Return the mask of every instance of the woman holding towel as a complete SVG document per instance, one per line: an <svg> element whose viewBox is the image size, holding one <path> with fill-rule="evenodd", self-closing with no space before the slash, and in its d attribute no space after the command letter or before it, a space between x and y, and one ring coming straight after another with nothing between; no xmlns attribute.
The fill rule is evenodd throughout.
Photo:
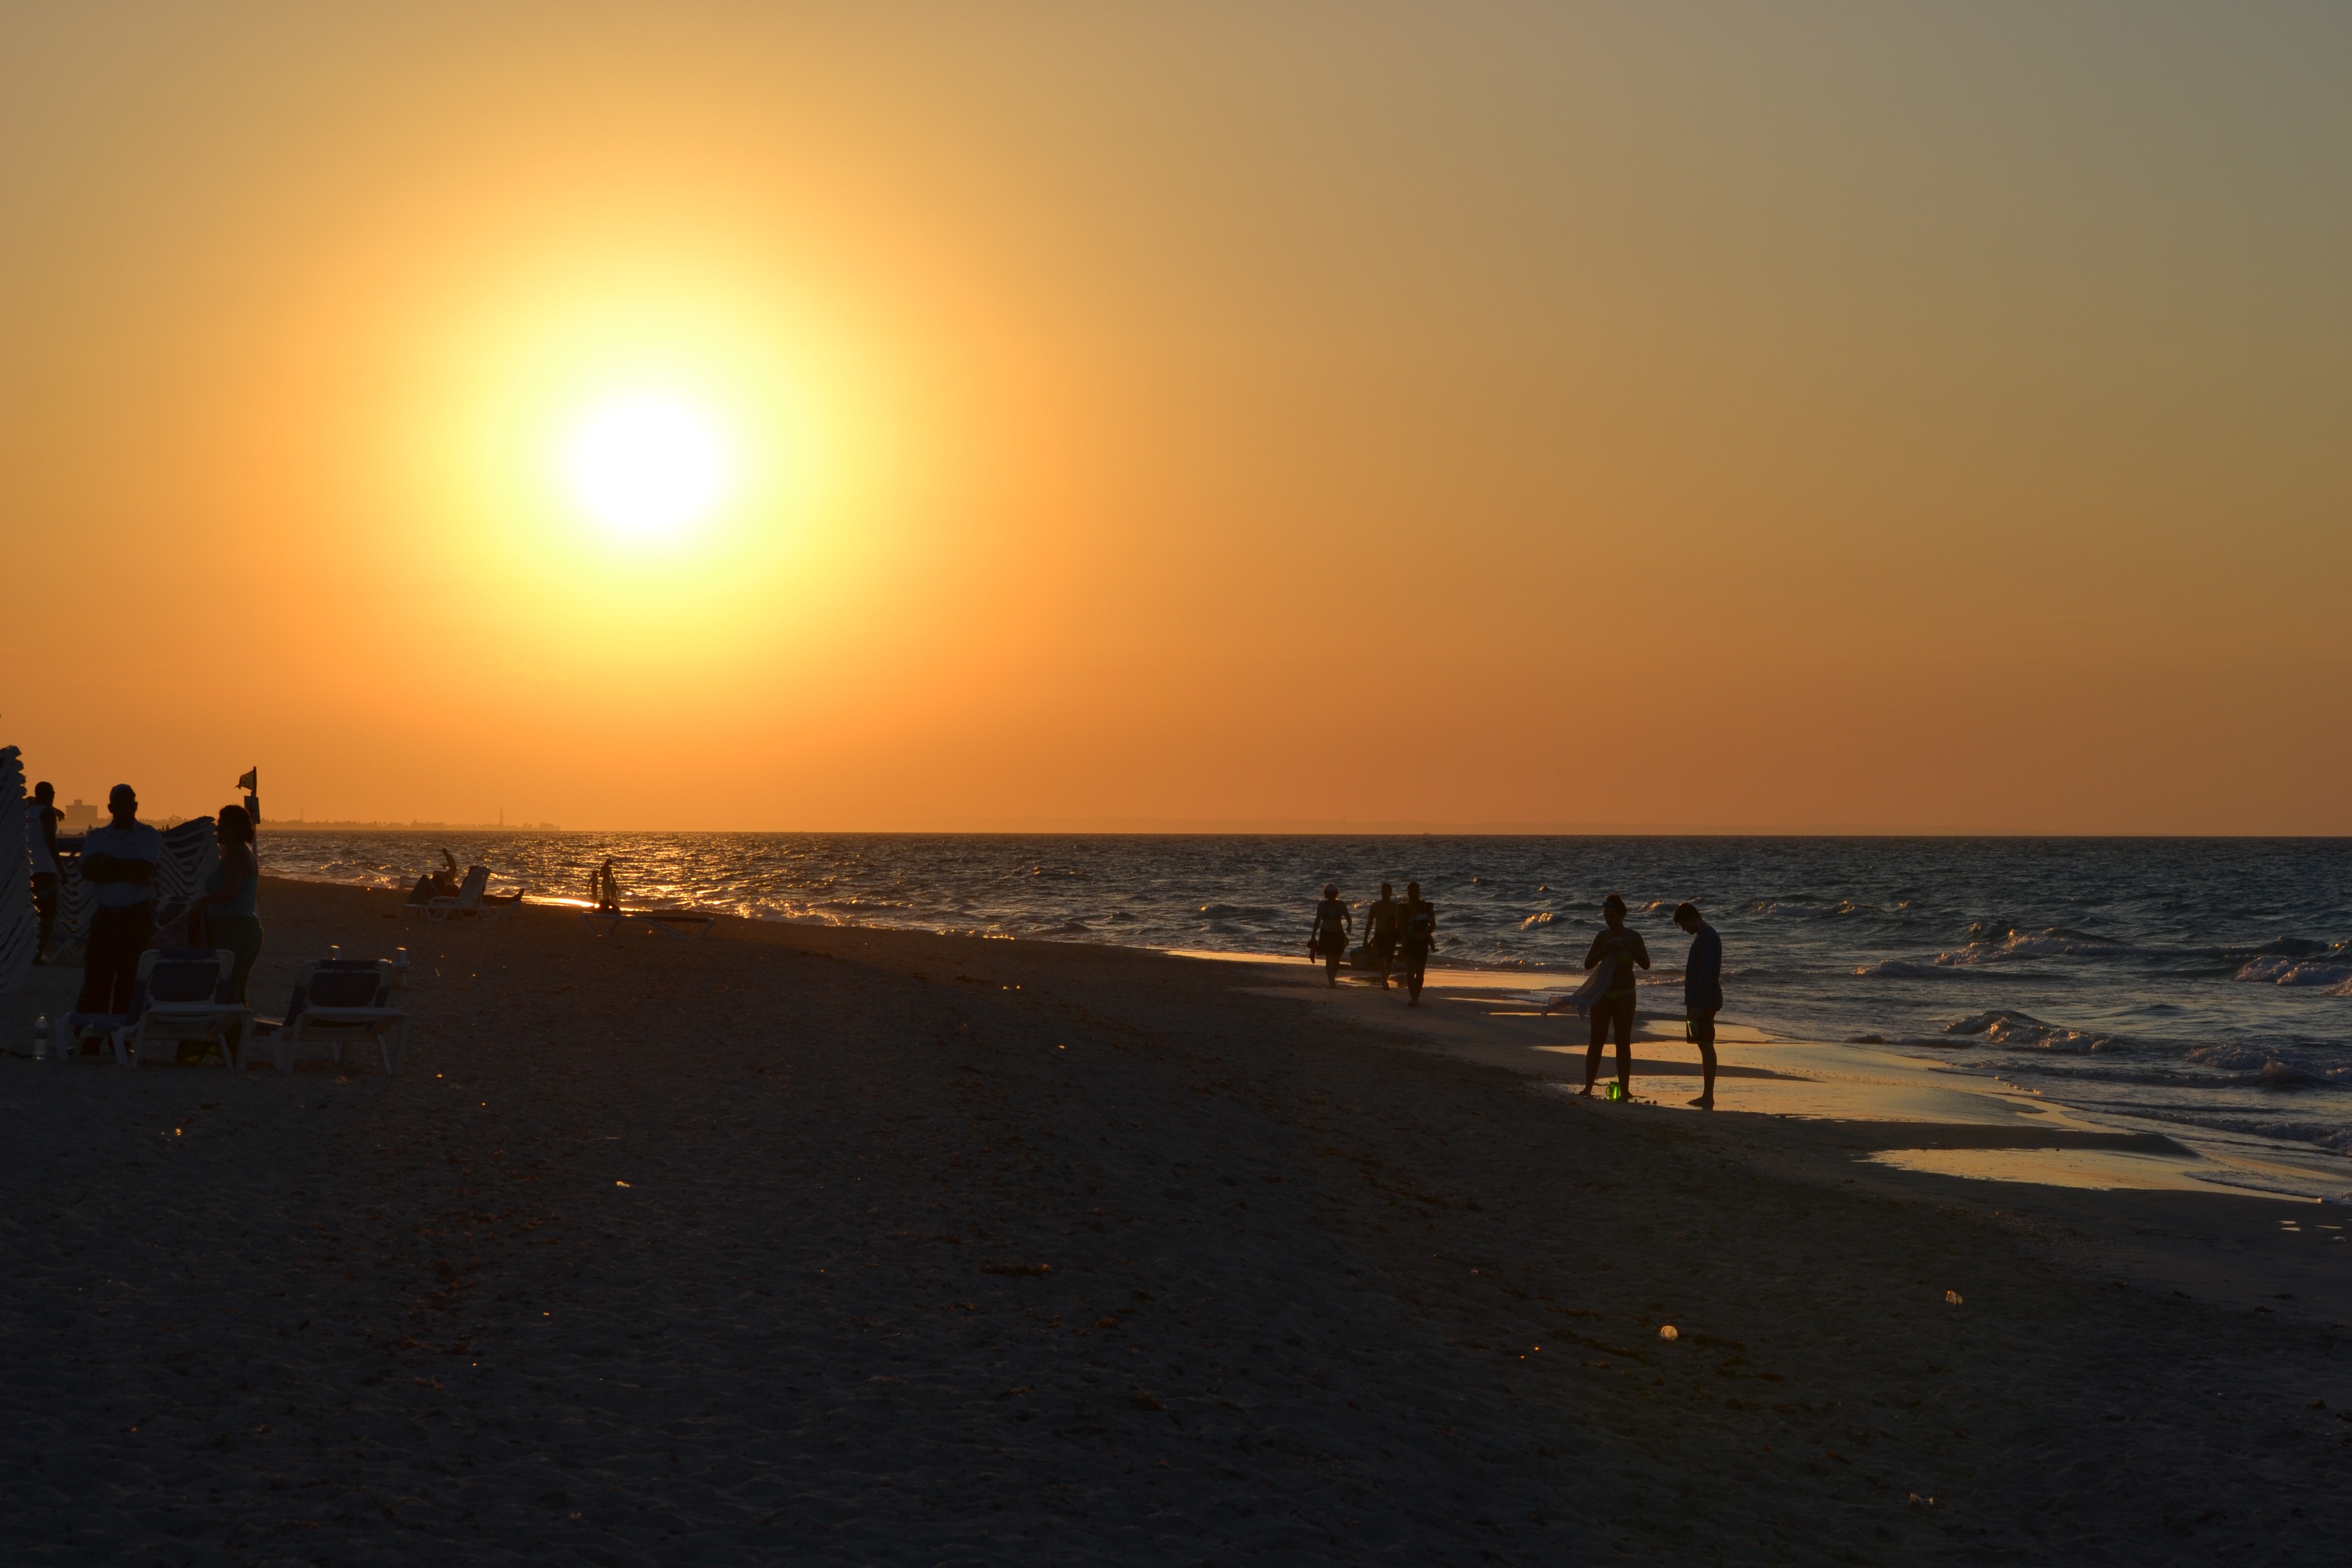
<svg viewBox="0 0 2352 1568"><path fill-rule="evenodd" d="M1642 935L1624 925L1628 907L1621 895L1612 892L1602 903L1606 927L1593 941L1582 966L1590 972L1608 959L1615 962L1605 994L1590 1006L1591 1034L1583 1096L1590 1097L1597 1081L1604 1042L1612 1029L1615 1035L1617 1072L1621 1100L1630 1100L1631 1040L1635 1009L1635 967L1649 969L1652 962Z"/></svg>

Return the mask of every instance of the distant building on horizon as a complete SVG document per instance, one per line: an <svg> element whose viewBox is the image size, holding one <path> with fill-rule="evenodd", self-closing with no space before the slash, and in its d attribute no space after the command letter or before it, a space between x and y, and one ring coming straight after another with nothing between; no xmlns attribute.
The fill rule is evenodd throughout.
<svg viewBox="0 0 2352 1568"><path fill-rule="evenodd" d="M100 808L77 797L68 805L62 808L63 814L58 831L73 833L85 832L98 825L100 815Z"/></svg>

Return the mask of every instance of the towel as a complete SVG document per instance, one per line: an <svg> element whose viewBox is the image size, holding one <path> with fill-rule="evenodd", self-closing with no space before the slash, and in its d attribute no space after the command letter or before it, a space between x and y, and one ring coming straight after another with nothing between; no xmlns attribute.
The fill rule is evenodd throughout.
<svg viewBox="0 0 2352 1568"><path fill-rule="evenodd" d="M1545 1006L1546 1016L1563 1006L1573 1009L1579 1016L1589 1016L1590 1008L1605 998L1619 960L1614 953L1606 956L1575 992L1556 998Z"/></svg>

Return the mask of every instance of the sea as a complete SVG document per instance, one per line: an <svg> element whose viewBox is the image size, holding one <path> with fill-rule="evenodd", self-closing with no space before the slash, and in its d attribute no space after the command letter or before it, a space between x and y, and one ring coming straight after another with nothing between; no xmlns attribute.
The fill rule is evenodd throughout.
<svg viewBox="0 0 2352 1568"><path fill-rule="evenodd" d="M2026 1089L2099 1120L2293 1152L2297 1190L2352 1201L2352 839L1146 836L617 833L266 830L261 853L271 875L404 888L448 852L493 871L492 889L584 901L593 872L610 857L630 902L696 905L760 918L1180 951L1300 956L1321 887L1334 881L1354 904L1415 879L1439 911L1438 966L1523 972L1531 990L1573 984L1608 893L1622 893L1657 960L1643 986L1659 1010L1678 1016L1682 937L1669 919L1677 901L1695 901L1725 940L1725 1019L1791 1039L1891 1046Z"/></svg>

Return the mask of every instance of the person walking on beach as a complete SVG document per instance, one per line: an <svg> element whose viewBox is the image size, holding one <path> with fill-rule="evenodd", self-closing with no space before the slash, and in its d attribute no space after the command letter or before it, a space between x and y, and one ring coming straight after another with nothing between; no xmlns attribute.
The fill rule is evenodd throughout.
<svg viewBox="0 0 2352 1568"><path fill-rule="evenodd" d="M38 921L38 936L34 961L37 964L47 963L58 902L59 873L57 841L57 825L63 814L54 806L55 791L52 784L44 780L35 784L28 844L33 897Z"/></svg>
<svg viewBox="0 0 2352 1568"><path fill-rule="evenodd" d="M1678 904L1674 915L1675 924L1694 937L1685 965L1684 985L1687 1038L1697 1047L1703 1062L1704 1094L1689 1103L1701 1109L1713 1110L1717 1061L1715 1047L1715 1018L1723 1003L1721 988L1722 946L1719 933L1705 922L1696 904L1686 901Z"/></svg>
<svg viewBox="0 0 2352 1568"><path fill-rule="evenodd" d="M1417 1006L1423 984L1427 958L1434 942L1436 917L1433 905L1422 898L1419 882L1408 882L1406 897L1401 914L1401 942L1405 969L1404 980L1409 994L1409 1005Z"/></svg>
<svg viewBox="0 0 2352 1568"><path fill-rule="evenodd" d="M128 784L115 785L110 794L110 823L88 831L80 864L82 878L93 886L96 904L86 946L85 979L76 1010L84 1014L120 1015L129 1012L140 955L153 933L156 892L154 882L163 854L162 835L154 828L138 821L136 794Z"/></svg>
<svg viewBox="0 0 2352 1568"><path fill-rule="evenodd" d="M1630 1100L1631 1040L1636 1001L1634 968L1650 969L1652 962L1642 935L1624 925L1627 905L1620 894L1612 892L1603 901L1606 928L1594 938L1582 966L1590 972L1607 958L1616 961L1605 994L1590 1007L1591 1031L1583 1096L1590 1097L1597 1081L1604 1042L1613 1028L1615 1037L1617 1073L1621 1100Z"/></svg>
<svg viewBox="0 0 2352 1568"><path fill-rule="evenodd" d="M1393 895L1392 885L1384 882L1381 886L1381 898L1368 906L1366 932L1370 959L1380 966L1382 990L1390 989L1402 910Z"/></svg>
<svg viewBox="0 0 2352 1568"><path fill-rule="evenodd" d="M1336 883L1328 883L1310 929L1309 955L1321 957L1327 966L1327 983L1335 988L1337 971L1347 952L1351 922L1347 904L1340 899Z"/></svg>

